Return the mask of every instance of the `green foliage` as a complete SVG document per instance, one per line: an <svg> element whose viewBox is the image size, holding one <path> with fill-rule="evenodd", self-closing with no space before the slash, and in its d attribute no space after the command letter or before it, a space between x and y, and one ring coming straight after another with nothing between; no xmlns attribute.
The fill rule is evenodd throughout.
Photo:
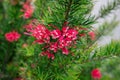
<svg viewBox="0 0 120 80"><path fill-rule="evenodd" d="M103 6L100 11L99 17L104 17L114 10L117 9L119 9L120 1L120 0L116 0L112 1L110 3L110 0L107 4L107 6Z"/></svg>
<svg viewBox="0 0 120 80"><path fill-rule="evenodd" d="M4 76L0 79L7 80L11 80L17 77L21 77L26 80L92 80L91 75L91 73L92 69L96 68L100 68L101 71L105 73L103 73L103 80L108 80L112 79L111 76L107 76L106 72L108 75L111 68L114 68L115 70L116 71L112 70L110 75L113 74L114 76L119 78L119 76L115 74L117 74L119 69L117 63L119 63L119 59L117 58L114 59L113 56L119 56L120 51L119 46L120 48L120 42L111 42L110 44L100 48L95 48L98 46L95 43L100 37L109 33L112 29L118 25L118 22L113 20L114 21L108 22L104 22L96 32L96 40L91 41L90 37L87 32L91 30L92 26L96 21L95 16L89 15L89 14L93 7L92 0L36 0L34 5L35 7L35 11L33 17L27 20L26 20L21 17L22 13L20 10L21 10L22 6L19 4L15 5L11 5L8 0L4 0L3 3L0 3L0 13L0 19L1 23L0 28L0 63L0 73ZM34 38L32 37L28 37L23 35L24 29L20 27L30 22L31 19L36 19L41 23L46 25L49 29L53 29L52 27L48 27L49 24L52 24L56 26L60 29L64 26L64 22L69 22L67 26L73 27L77 26L78 27L86 29L87 30L80 30L79 33L81 34L85 34L84 38L78 36L78 40L75 46L70 48L69 50L71 51L69 55L65 55L60 51L59 50L56 54L55 52L55 58L54 60L46 58L48 57L46 56L41 56L42 49L44 45L36 44L34 44ZM11 31L11 30L15 30L19 31L22 35L21 39L18 41L14 43L10 43L6 41L4 37L5 33ZM108 4L108 6L101 10L100 15L100 17L106 16L111 10L115 9L115 7L119 5L119 1L118 0L113 2L113 4ZM110 58L112 57L113 59Z"/></svg>
<svg viewBox="0 0 120 80"><path fill-rule="evenodd" d="M120 64L119 60L120 48L119 49L120 45L120 41L112 41L111 43L107 45L96 49L94 52L90 53L89 57L91 57L82 64L78 65L82 67L82 70L80 78L82 80L82 79L86 80L90 79L91 80L90 74L91 70L97 67L97 68L99 67L102 73L102 79L100 80L110 80L114 79L119 80L119 62ZM89 77L84 77L87 76ZM87 73L89 74L86 74Z"/></svg>
<svg viewBox="0 0 120 80"><path fill-rule="evenodd" d="M19 17L23 14L20 11L21 7L20 4L14 5L10 5L12 4L8 1L10 0L5 0L1 2L0 3L0 13L1 11L0 15L1 19L0 20L0 56L1 54L0 59L0 65L1 63L0 67L1 71L0 72L1 75L5 76L5 80L9 79L10 77L10 79L14 77L16 77L17 71L15 68L13 70L14 65L10 63L14 60L13 59L13 58L16 54L15 55L16 51L16 43L19 42L20 41L15 42L15 43L11 43L7 41L6 41L5 37L5 33L10 32L14 30L19 32L22 33L23 31L24 30L20 27L26 22L22 17ZM11 76L8 75L11 74ZM13 73L10 72L12 71ZM4 80L4 78L2 79ZM9 65L10 64L10 67Z"/></svg>
<svg viewBox="0 0 120 80"><path fill-rule="evenodd" d="M86 25L91 22L90 21L90 20L88 17L89 20L86 20L86 14L87 14L91 11L92 7L92 2L89 0L56 0L58 1L52 0L48 0L50 1L44 0L46 1L36 1L36 9L35 14L34 16L42 22L44 22L46 24L53 24L60 27L63 25L64 21L70 22L68 23L71 25ZM38 18L38 14L40 15ZM40 3L42 4L37 4ZM46 2L48 3L45 3Z"/></svg>
<svg viewBox="0 0 120 80"><path fill-rule="evenodd" d="M107 59L102 62L103 65L101 67L102 73L103 71L103 76L102 80L113 80L114 79L119 80L120 76L119 78L120 71L119 73L120 67L119 68L120 64L119 66L120 62L119 56L113 56Z"/></svg>
<svg viewBox="0 0 120 80"><path fill-rule="evenodd" d="M99 48L96 55L103 58L109 56L107 57L112 56L119 55L120 51L119 46L120 48L120 42L116 41L117 42L114 41L109 44L100 49Z"/></svg>
<svg viewBox="0 0 120 80"><path fill-rule="evenodd" d="M118 22L115 18L117 17L114 17L110 22L106 21L101 25L99 27L96 31L97 36L98 40L101 36L110 34L110 33L113 29L114 28L118 26L119 24L119 20Z"/></svg>

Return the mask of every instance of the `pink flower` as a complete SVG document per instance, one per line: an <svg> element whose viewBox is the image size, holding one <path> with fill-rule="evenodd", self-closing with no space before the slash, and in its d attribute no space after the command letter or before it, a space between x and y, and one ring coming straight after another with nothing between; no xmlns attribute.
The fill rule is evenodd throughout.
<svg viewBox="0 0 120 80"><path fill-rule="evenodd" d="M63 47L65 48L62 48L62 53L68 55L68 51L69 52L67 48Z"/></svg>
<svg viewBox="0 0 120 80"><path fill-rule="evenodd" d="M71 38L67 38L66 36L65 40L66 46L69 46L72 42L73 40Z"/></svg>
<svg viewBox="0 0 120 80"><path fill-rule="evenodd" d="M51 35L53 39L56 39L60 37L61 35L61 31L59 29L51 31Z"/></svg>
<svg viewBox="0 0 120 80"><path fill-rule="evenodd" d="M50 41L50 32L49 31L44 25L40 24L35 27L30 24L26 26L25 27L27 31L28 32L25 32L26 35L30 35L36 38L36 41L34 42L40 43L38 44L49 43Z"/></svg>
<svg viewBox="0 0 120 80"><path fill-rule="evenodd" d="M66 33L68 31L69 27L63 27L62 30L63 33Z"/></svg>
<svg viewBox="0 0 120 80"><path fill-rule="evenodd" d="M34 9L32 5L30 3L26 2L23 4L23 8L22 11L24 12L23 17L26 19L30 18L32 15L34 11Z"/></svg>
<svg viewBox="0 0 120 80"><path fill-rule="evenodd" d="M54 55L55 54L49 53L47 55L50 60L50 58L53 59L55 58Z"/></svg>
<svg viewBox="0 0 120 80"><path fill-rule="evenodd" d="M49 60L51 58L52 59L56 58L53 56L55 55L49 52L50 51L46 51L44 52L43 52L39 55L43 56L47 56Z"/></svg>
<svg viewBox="0 0 120 80"><path fill-rule="evenodd" d="M95 79L100 79L102 75L101 74L100 70L96 68L97 69L93 69L91 73L92 78Z"/></svg>
<svg viewBox="0 0 120 80"><path fill-rule="evenodd" d="M43 52L42 53L41 51L40 56L46 56L47 54L45 51Z"/></svg>
<svg viewBox="0 0 120 80"><path fill-rule="evenodd" d="M58 48L58 43L56 41L55 43L51 43L50 46L50 50L54 50L52 51L56 52Z"/></svg>
<svg viewBox="0 0 120 80"><path fill-rule="evenodd" d="M37 25L31 24L30 24L26 26L25 27L27 31L27 32L24 33L31 36L32 36L37 39L33 42L37 42L39 44L44 44L44 47L42 48L43 52L39 55L44 56L46 56L51 59L54 59L54 54L50 53L52 52L55 53L59 50L62 50L62 53L66 55L68 55L69 51L68 50L70 46L71 48L72 44L75 44L76 42L78 31L69 27L65 26L61 29L63 30L56 29L51 31L46 28L46 26L37 23Z"/></svg>
<svg viewBox="0 0 120 80"><path fill-rule="evenodd" d="M39 40L35 40L33 43L43 44L45 42L41 39L37 39Z"/></svg>
<svg viewBox="0 0 120 80"><path fill-rule="evenodd" d="M46 30L48 29L44 26L39 24L38 26L34 28L31 32L32 32L32 37L33 35L36 39L40 40L38 39L45 39L43 38L49 39L49 30Z"/></svg>
<svg viewBox="0 0 120 80"><path fill-rule="evenodd" d="M32 24L31 23L29 24L24 26L24 28L25 28L27 32L31 32L33 29L34 28Z"/></svg>
<svg viewBox="0 0 120 80"><path fill-rule="evenodd" d="M73 29L69 29L69 27L63 27L62 30L62 35L63 36L59 37L59 43L58 47L61 48L69 46L73 41L77 39L77 36L78 32L77 31Z"/></svg>
<svg viewBox="0 0 120 80"><path fill-rule="evenodd" d="M67 37L72 39L73 40L77 39L77 36L78 32L77 31L73 29L69 29L66 34Z"/></svg>
<svg viewBox="0 0 120 80"><path fill-rule="evenodd" d="M59 39L59 42L58 47L61 48L65 47L66 45L65 41L63 36L62 35Z"/></svg>
<svg viewBox="0 0 120 80"><path fill-rule="evenodd" d="M12 42L17 41L20 37L21 36L18 32L12 31L13 32L6 33L5 36L6 40L10 42Z"/></svg>
<svg viewBox="0 0 120 80"><path fill-rule="evenodd" d="M26 19L30 18L32 15L34 10L31 8L29 8L25 10L23 17Z"/></svg>
<svg viewBox="0 0 120 80"><path fill-rule="evenodd" d="M59 44L58 47L61 48L68 46L69 46L72 41L70 38L65 38L61 37L59 40Z"/></svg>
<svg viewBox="0 0 120 80"><path fill-rule="evenodd" d="M91 40L95 40L95 33L92 31L87 34L90 36Z"/></svg>
<svg viewBox="0 0 120 80"><path fill-rule="evenodd" d="M28 9L30 7L30 3L29 3L26 1L23 5L23 9Z"/></svg>

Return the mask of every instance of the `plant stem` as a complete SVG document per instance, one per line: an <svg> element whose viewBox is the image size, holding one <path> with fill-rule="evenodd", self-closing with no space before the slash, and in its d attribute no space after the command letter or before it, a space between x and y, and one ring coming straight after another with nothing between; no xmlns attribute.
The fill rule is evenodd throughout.
<svg viewBox="0 0 120 80"><path fill-rule="evenodd" d="M68 19L70 10L72 3L73 0L70 0L67 6L67 8L65 14L65 18L64 22L68 20L66 19ZM63 24L64 26L64 23Z"/></svg>

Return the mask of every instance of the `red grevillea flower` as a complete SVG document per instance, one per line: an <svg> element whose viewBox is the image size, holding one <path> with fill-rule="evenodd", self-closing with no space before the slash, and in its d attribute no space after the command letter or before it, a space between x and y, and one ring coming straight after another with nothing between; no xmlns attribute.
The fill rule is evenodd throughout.
<svg viewBox="0 0 120 80"><path fill-rule="evenodd" d="M43 52L39 55L43 56L47 56L50 60L50 58L53 59L55 58L54 54L53 54L48 51L44 51L46 52Z"/></svg>
<svg viewBox="0 0 120 80"><path fill-rule="evenodd" d="M57 52L58 47L58 43L56 42L52 43L51 42L49 49L55 51L53 52Z"/></svg>
<svg viewBox="0 0 120 80"><path fill-rule="evenodd" d="M24 13L23 17L26 19L30 18L32 15L34 10L31 8L30 8L26 9L26 11Z"/></svg>
<svg viewBox="0 0 120 80"><path fill-rule="evenodd" d="M63 27L62 30L63 33L66 33L68 31L69 27Z"/></svg>
<svg viewBox="0 0 120 80"><path fill-rule="evenodd" d="M27 31L26 33L25 31L25 34L30 35L36 38L36 41L34 41L40 44L47 43L51 42L50 41L50 32L45 26L40 24L35 27L31 24L30 24L26 26L25 27Z"/></svg>
<svg viewBox="0 0 120 80"><path fill-rule="evenodd" d="M54 54L52 54L55 53L59 50L62 50L62 53L68 55L69 53L68 48L69 50L70 45L71 47L73 43L74 45L77 38L78 31L74 29L67 26L68 27L63 27L62 30L56 29L51 31L46 28L47 27L41 24L33 25L35 24L30 24L26 26L25 27L27 32L24 33L31 36L33 36L36 40L33 42L37 42L39 44L44 44L43 51L41 54L41 56L46 56L51 59L54 59ZM50 52L54 52L52 53Z"/></svg>
<svg viewBox="0 0 120 80"><path fill-rule="evenodd" d="M42 25L39 25L30 32L32 32L32 36L33 36L37 39L41 39L45 37L45 35L47 35L46 31L47 32L49 32L46 27Z"/></svg>
<svg viewBox="0 0 120 80"><path fill-rule="evenodd" d="M73 41L69 38L63 38L62 36L59 40L59 44L58 47L61 48L69 46L72 42Z"/></svg>
<svg viewBox="0 0 120 80"><path fill-rule="evenodd" d="M61 48L65 47L66 45L65 41L63 36L62 35L59 39L58 47Z"/></svg>
<svg viewBox="0 0 120 80"><path fill-rule="evenodd" d="M32 5L28 2L26 2L23 4L23 8L22 11L24 12L23 17L26 19L30 18L32 15L34 11L34 9Z"/></svg>
<svg viewBox="0 0 120 80"><path fill-rule="evenodd" d="M79 33L77 31L73 29L69 29L66 34L67 37L73 39L71 40L76 40L77 38L77 36L75 36Z"/></svg>
<svg viewBox="0 0 120 80"><path fill-rule="evenodd" d="M59 29L51 31L51 35L53 39L56 39L60 37L61 35L61 31Z"/></svg>
<svg viewBox="0 0 120 80"><path fill-rule="evenodd" d="M95 40L95 33L92 31L87 34L90 36L91 40Z"/></svg>
<svg viewBox="0 0 120 80"><path fill-rule="evenodd" d="M93 69L91 73L92 78L95 79L100 79L102 76L100 71L97 67L96 69Z"/></svg>
<svg viewBox="0 0 120 80"><path fill-rule="evenodd" d="M68 55L69 52L67 48L65 47L63 48L62 49L62 53Z"/></svg>
<svg viewBox="0 0 120 80"><path fill-rule="evenodd" d="M49 53L47 54L48 58L54 59L55 58L54 55L55 54Z"/></svg>
<svg viewBox="0 0 120 80"><path fill-rule="evenodd" d="M10 42L12 42L17 41L20 37L21 36L18 32L14 31L7 33L5 35L6 40Z"/></svg>

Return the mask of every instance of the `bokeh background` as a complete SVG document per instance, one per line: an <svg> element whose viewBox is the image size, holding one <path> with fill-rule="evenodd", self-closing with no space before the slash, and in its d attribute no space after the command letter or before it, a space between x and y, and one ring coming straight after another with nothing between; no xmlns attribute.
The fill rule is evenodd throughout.
<svg viewBox="0 0 120 80"><path fill-rule="evenodd" d="M112 41L110 40L120 40L120 24L117 26L111 31L110 32L108 35L104 36L102 36L98 42L98 45L101 46L106 45L104 44L108 44ZM110 14L105 17L98 20L98 24L97 22L94 26L93 24L94 28L98 28L103 22L108 21L109 22L113 20L114 19L115 19L120 22L120 5L119 8L117 8L114 10L110 12ZM94 7L91 13L93 15L94 15L98 16L101 9L101 7L107 6L109 2L113 1L115 0L93 0L94 4Z"/></svg>

